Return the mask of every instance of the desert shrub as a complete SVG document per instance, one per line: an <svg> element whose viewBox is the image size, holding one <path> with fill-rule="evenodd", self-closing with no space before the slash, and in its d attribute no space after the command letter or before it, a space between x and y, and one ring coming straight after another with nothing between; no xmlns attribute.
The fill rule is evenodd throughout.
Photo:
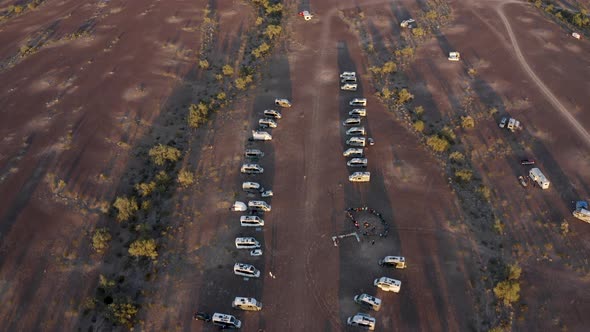
<svg viewBox="0 0 590 332"><path fill-rule="evenodd" d="M281 3L277 3L277 4L265 6L265 11L267 15L277 14L281 14L282 10L283 10L283 6Z"/></svg>
<svg viewBox="0 0 590 332"><path fill-rule="evenodd" d="M199 67L202 69L207 69L209 68L209 64L208 60L204 59L205 60L200 60L199 63Z"/></svg>
<svg viewBox="0 0 590 332"><path fill-rule="evenodd" d="M226 99L227 97L225 92L222 92L218 93L216 97L217 99L222 101Z"/></svg>
<svg viewBox="0 0 590 332"><path fill-rule="evenodd" d="M116 219L121 222L124 221L128 221L138 210L138 205L135 197L117 197L113 205L118 211Z"/></svg>
<svg viewBox="0 0 590 332"><path fill-rule="evenodd" d="M264 32L264 36L265 35L271 40L280 35L282 31L282 29L280 25L268 25Z"/></svg>
<svg viewBox="0 0 590 332"><path fill-rule="evenodd" d="M505 332L506 330L502 327L496 327L489 329L488 332Z"/></svg>
<svg viewBox="0 0 590 332"><path fill-rule="evenodd" d="M115 284L116 284L114 280L110 280L105 276L102 274L100 274L99 277L99 286L105 289L111 288L115 286Z"/></svg>
<svg viewBox="0 0 590 332"><path fill-rule="evenodd" d="M489 201L491 197L491 191L488 187L481 185L477 190L478 193L482 195L483 198L487 201Z"/></svg>
<svg viewBox="0 0 590 332"><path fill-rule="evenodd" d="M386 87L384 87L381 91L381 97L385 99L391 99L393 95L393 92Z"/></svg>
<svg viewBox="0 0 590 332"><path fill-rule="evenodd" d="M458 151L453 151L449 156L449 159L450 157L451 161L460 162L464 161L465 157L462 153Z"/></svg>
<svg viewBox="0 0 590 332"><path fill-rule="evenodd" d="M413 125L414 129L418 132L422 132L424 129L425 125L423 121L422 120L418 120L413 123Z"/></svg>
<svg viewBox="0 0 590 332"><path fill-rule="evenodd" d="M135 317L138 312L138 308L134 304L126 302L118 302L116 303L112 303L108 305L108 316L111 321L117 324L124 326L128 328L132 328L135 323Z"/></svg>
<svg viewBox="0 0 590 332"><path fill-rule="evenodd" d="M140 239L132 242L128 250L130 255L136 257L148 257L155 260L158 256L156 243L154 239Z"/></svg>
<svg viewBox="0 0 590 332"><path fill-rule="evenodd" d="M152 181L148 183L139 183L135 185L135 188L139 194L143 197L145 197L151 194L156 187L156 183Z"/></svg>
<svg viewBox="0 0 590 332"><path fill-rule="evenodd" d="M569 223L567 221L563 221L560 225L561 234L564 236L568 234L569 232Z"/></svg>
<svg viewBox="0 0 590 332"><path fill-rule="evenodd" d="M580 11L573 16L571 21L573 22L571 23L579 27L585 27L589 25L590 23L590 19L588 16L588 12L586 9L580 8Z"/></svg>
<svg viewBox="0 0 590 332"><path fill-rule="evenodd" d="M445 126L441 129L440 134L440 135L446 138L449 142L453 142L456 138L456 135L452 129L453 128L447 127L449 126Z"/></svg>
<svg viewBox="0 0 590 332"><path fill-rule="evenodd" d="M490 108L488 112L490 116L492 116L497 113L498 113L498 110L494 107L492 108Z"/></svg>
<svg viewBox="0 0 590 332"><path fill-rule="evenodd" d="M404 88L399 91L397 95L397 103L400 104L404 104L412 100L414 97L408 90Z"/></svg>
<svg viewBox="0 0 590 332"><path fill-rule="evenodd" d="M109 233L107 228L98 228L100 229L96 229L92 237L92 246L94 250L98 253L101 253L108 248L110 242L112 238L111 234Z"/></svg>
<svg viewBox="0 0 590 332"><path fill-rule="evenodd" d="M473 77L477 75L477 70L474 68L469 68L468 71L468 76L469 74L472 78Z"/></svg>
<svg viewBox="0 0 590 332"><path fill-rule="evenodd" d="M504 224L500 221L502 220L496 219L493 226L494 230L500 235L504 234Z"/></svg>
<svg viewBox="0 0 590 332"><path fill-rule="evenodd" d="M475 124L473 117L469 116L462 116L461 119L461 127L465 129L474 128Z"/></svg>
<svg viewBox="0 0 590 332"><path fill-rule="evenodd" d="M437 19L438 18L438 14L435 10L431 10L426 13L426 18L433 21Z"/></svg>
<svg viewBox="0 0 590 332"><path fill-rule="evenodd" d="M36 8L39 5L35 2L30 2L32 3L27 4L27 7L32 10Z"/></svg>
<svg viewBox="0 0 590 332"><path fill-rule="evenodd" d="M257 59L263 56L270 51L270 46L265 42L263 42L260 46L252 51L252 53Z"/></svg>
<svg viewBox="0 0 590 332"><path fill-rule="evenodd" d="M185 188L189 186L194 183L194 177L193 173L187 170L181 170L178 174L178 178L177 180L180 185Z"/></svg>
<svg viewBox="0 0 590 332"><path fill-rule="evenodd" d="M417 116L415 117L421 118L424 112L424 107L422 106L418 106L414 108L414 114Z"/></svg>
<svg viewBox="0 0 590 332"><path fill-rule="evenodd" d="M460 180L464 182L469 182L472 178L473 174L471 170L465 169L455 170L455 177Z"/></svg>
<svg viewBox="0 0 590 332"><path fill-rule="evenodd" d="M384 74L388 74L393 73L397 71L397 67L396 63L392 61L387 61L389 62L384 63L381 69L381 73Z"/></svg>
<svg viewBox="0 0 590 332"><path fill-rule="evenodd" d="M167 145L159 144L150 149L148 154L152 159L155 164L160 166L164 165L166 161L177 162L181 155L181 151L176 148Z"/></svg>
<svg viewBox="0 0 590 332"><path fill-rule="evenodd" d="M414 48L410 46L408 46L400 50L396 50L395 53L398 57L399 56L406 58L411 58L414 56L414 52L415 52Z"/></svg>
<svg viewBox="0 0 590 332"><path fill-rule="evenodd" d="M198 128L202 124L206 122L210 111L208 106L205 103L201 102L197 105L193 104L189 105L188 123L191 128Z"/></svg>
<svg viewBox="0 0 590 332"><path fill-rule="evenodd" d="M255 25L258 26L262 25L262 24L264 21L265 20L261 17L257 17L257 19L255 21Z"/></svg>
<svg viewBox="0 0 590 332"><path fill-rule="evenodd" d="M236 79L235 81L235 85L238 90L245 90L247 87L249 83L253 82L253 80L252 75L246 75L245 77L241 77Z"/></svg>
<svg viewBox="0 0 590 332"><path fill-rule="evenodd" d="M518 301L520 297L520 284L517 282L509 280L499 282L493 290L493 291L497 298L502 301L506 305L510 305L510 304Z"/></svg>
<svg viewBox="0 0 590 332"><path fill-rule="evenodd" d="M222 67L222 69L223 75L230 76L234 74L234 71L232 66L228 64L227 64Z"/></svg>
<svg viewBox="0 0 590 332"><path fill-rule="evenodd" d="M412 34L417 37L424 37L426 34L425 30L422 28L416 28L412 29Z"/></svg>
<svg viewBox="0 0 590 332"><path fill-rule="evenodd" d="M515 263L508 266L508 280L510 280L515 281L520 279L522 273L522 269L519 265Z"/></svg>
<svg viewBox="0 0 590 332"><path fill-rule="evenodd" d="M449 148L450 144L445 138L442 138L436 135L434 135L427 138L427 145L433 150L436 152L443 152L445 151Z"/></svg>
<svg viewBox="0 0 590 332"><path fill-rule="evenodd" d="M541 8L542 6L542 1L540 0L535 0L534 3L535 7L537 8Z"/></svg>
<svg viewBox="0 0 590 332"><path fill-rule="evenodd" d="M23 6L17 5L18 6L14 6L14 13L18 14L22 12L23 10Z"/></svg>
<svg viewBox="0 0 590 332"><path fill-rule="evenodd" d="M171 179L169 175L164 171L159 171L155 178L158 186L167 186L170 182Z"/></svg>
<svg viewBox="0 0 590 332"><path fill-rule="evenodd" d="M546 12L548 13L552 13L554 9L554 5L553 4L549 4L545 9ZM560 14L559 12L558 14Z"/></svg>
<svg viewBox="0 0 590 332"><path fill-rule="evenodd" d="M150 210L151 208L151 201L147 200L143 200L145 201L142 201L141 206L141 210L146 211Z"/></svg>
<svg viewBox="0 0 590 332"><path fill-rule="evenodd" d="M217 74L214 76L217 81L222 81L224 76L222 76L224 75L220 73L218 74Z"/></svg>

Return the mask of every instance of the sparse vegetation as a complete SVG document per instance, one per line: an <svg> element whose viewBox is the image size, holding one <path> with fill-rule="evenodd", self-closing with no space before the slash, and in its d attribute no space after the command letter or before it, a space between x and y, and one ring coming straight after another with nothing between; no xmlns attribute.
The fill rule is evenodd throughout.
<svg viewBox="0 0 590 332"><path fill-rule="evenodd" d="M501 220L500 220L496 218L496 219L493 226L494 230L497 234L502 235L504 234L504 225Z"/></svg>
<svg viewBox="0 0 590 332"><path fill-rule="evenodd" d="M410 93L406 88L402 89L397 93L397 103L402 104L404 104L410 102L414 97L414 95Z"/></svg>
<svg viewBox="0 0 590 332"><path fill-rule="evenodd" d="M422 132L424 130L424 126L425 126L423 121L421 120L416 120L413 125L414 129L418 132Z"/></svg>
<svg viewBox="0 0 590 332"><path fill-rule="evenodd" d="M456 162L463 162L465 158L465 157L462 153L458 151L453 151L449 156L450 160Z"/></svg>
<svg viewBox="0 0 590 332"><path fill-rule="evenodd" d="M232 66L225 64L222 68L223 75L228 76L232 76L234 74L234 70L233 70Z"/></svg>
<svg viewBox="0 0 590 332"><path fill-rule="evenodd" d="M508 306L516 302L520 299L520 285L519 281L522 271L522 270L517 264L513 264L508 266L508 275L506 280L499 282L493 290L497 298L502 301L504 305Z"/></svg>
<svg viewBox="0 0 590 332"><path fill-rule="evenodd" d="M98 228L94 233L92 237L92 245L93 249L98 253L101 253L108 248L110 242L112 238L107 228Z"/></svg>
<svg viewBox="0 0 590 332"><path fill-rule="evenodd" d="M469 68L468 71L468 75L472 77L475 77L477 74L477 70L474 68Z"/></svg>
<svg viewBox="0 0 590 332"><path fill-rule="evenodd" d="M414 108L414 113L417 118L421 118L424 113L424 107L422 106L418 106Z"/></svg>
<svg viewBox="0 0 590 332"><path fill-rule="evenodd" d="M119 302L115 303L108 304L108 316L112 322L116 323L123 326L130 328L135 324L135 317L138 312L138 308L133 304L129 302Z"/></svg>
<svg viewBox="0 0 590 332"><path fill-rule="evenodd" d="M252 83L253 81L252 75L247 75L247 76L236 79L235 84L236 88L239 90L244 90L247 88L248 84Z"/></svg>
<svg viewBox="0 0 590 332"><path fill-rule="evenodd" d="M450 147L450 143L444 138L442 138L436 135L434 135L427 138L427 145L433 150L436 152L442 152L446 151Z"/></svg>
<svg viewBox="0 0 590 332"><path fill-rule="evenodd" d="M467 129L474 128L475 126L475 121L473 117L469 116L462 116L461 119L461 126L463 129Z"/></svg>
<svg viewBox="0 0 590 332"><path fill-rule="evenodd" d="M181 151L176 148L167 145L159 144L149 150L149 155L154 163L159 166L164 165L167 161L174 162L178 161L181 155Z"/></svg>
<svg viewBox="0 0 590 332"><path fill-rule="evenodd" d="M265 42L263 42L259 47L252 51L252 53L257 59L263 56L270 51L270 46Z"/></svg>
<svg viewBox="0 0 590 332"><path fill-rule="evenodd" d="M194 177L193 173L187 170L181 170L178 174L178 178L177 180L180 185L185 188L186 188L193 184L194 182Z"/></svg>
<svg viewBox="0 0 590 332"><path fill-rule="evenodd" d="M199 68L204 69L208 69L210 65L209 64L208 60L204 59L203 60L199 60Z"/></svg>
<svg viewBox="0 0 590 332"><path fill-rule="evenodd" d="M189 105L188 123L191 128L197 128L206 122L210 111L208 106L205 103L201 102L197 105L193 104Z"/></svg>
<svg viewBox="0 0 590 332"><path fill-rule="evenodd" d="M127 221L133 217L138 210L138 205L135 197L117 197L113 205L118 212L116 217L119 222Z"/></svg>
<svg viewBox="0 0 590 332"><path fill-rule="evenodd" d="M455 171L455 177L459 180L464 182L468 182L471 181L473 174L474 173L470 170L466 169L460 169Z"/></svg>
<svg viewBox="0 0 590 332"><path fill-rule="evenodd" d="M158 257L156 242L154 239L140 239L132 242L128 250L130 255L136 257L148 257L154 260Z"/></svg>
<svg viewBox="0 0 590 332"><path fill-rule="evenodd" d="M264 33L264 35L268 37L271 40L280 35L282 31L282 29L280 25L268 25Z"/></svg>

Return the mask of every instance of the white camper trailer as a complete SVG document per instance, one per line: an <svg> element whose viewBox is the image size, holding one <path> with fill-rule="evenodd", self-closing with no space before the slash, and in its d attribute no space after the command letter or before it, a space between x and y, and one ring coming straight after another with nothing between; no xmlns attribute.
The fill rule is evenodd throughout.
<svg viewBox="0 0 590 332"><path fill-rule="evenodd" d="M529 172L529 174L530 178L534 181L543 189L548 189L550 185L550 183L544 175L540 170L539 168L532 168Z"/></svg>

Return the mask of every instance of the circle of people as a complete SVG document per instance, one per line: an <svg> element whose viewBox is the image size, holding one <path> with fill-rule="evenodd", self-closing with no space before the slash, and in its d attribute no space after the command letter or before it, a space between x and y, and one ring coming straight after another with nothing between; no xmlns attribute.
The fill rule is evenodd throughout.
<svg viewBox="0 0 590 332"><path fill-rule="evenodd" d="M387 237L388 231L389 231L389 227L387 223L379 212L374 209L366 207L350 208L346 210L348 216L352 221L354 225L357 229L360 229L360 225L358 221L353 214L353 212L357 212L368 211L379 218L384 227L384 231L378 235L381 237ZM376 235L376 226L373 225L372 228L370 223L364 220L363 225L364 229L363 235L367 236L372 235Z"/></svg>

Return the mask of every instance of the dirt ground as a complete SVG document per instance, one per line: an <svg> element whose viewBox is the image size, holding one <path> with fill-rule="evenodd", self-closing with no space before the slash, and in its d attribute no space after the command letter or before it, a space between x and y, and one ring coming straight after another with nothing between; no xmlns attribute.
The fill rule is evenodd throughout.
<svg viewBox="0 0 590 332"><path fill-rule="evenodd" d="M480 287L489 256L498 255L523 266L521 301L515 305L514 330L551 330L584 331L590 322L583 313L590 307L588 254L590 226L571 217L571 201L587 198L589 119L583 110L587 105L590 43L573 39L529 5L512 1L450 1L455 21L420 48L406 74L409 88L416 97L412 105L423 105L430 120L453 118L467 92L485 107L475 108L476 129L458 133L485 185L492 190L491 206L505 226L505 233L495 239L501 247L490 247L490 233L479 233L450 185L442 167L408 126L385 108L373 93L367 59L354 32L339 16L358 9L372 25L373 40L386 44L400 37L399 21L419 11L423 1L287 1L286 37L261 72L262 80L231 106L217 113L208 125L191 134L184 164L195 170L198 182L187 190L176 189L169 201L171 234L163 240L158 275L145 285L139 318L142 330L214 331L215 326L191 320L194 310L231 313L243 321L243 331L347 331L346 318L362 310L351 299L364 291L383 300L382 310L374 313L378 331L482 331L494 308L481 308L479 298L492 296ZM112 262L103 262L90 250L89 235L97 224L112 222L100 210L136 180L130 176L143 166L135 148L160 136L173 136L180 127L166 122L200 97L195 91L206 91L205 78L193 72L200 43L198 30L206 1L169 3L104 1L99 3L47 2L34 10L0 24L0 104L0 198L0 301L0 325L3 330L111 330L81 314L83 301L94 294L99 274L108 272ZM369 100L364 126L376 144L367 148L371 183L350 184L344 156L346 134L341 122L347 117L349 99L362 96ZM213 53L219 63L227 62L255 17L249 5L237 0L210 1L220 20ZM266 225L261 230L239 227L239 213L226 209L235 200L252 200L240 188L245 180L254 180L273 190L272 211L263 215ZM386 237L345 237L335 247L331 237L355 231L344 210L362 205L377 210L391 227ZM247 140L263 109L272 108L274 97L291 98L294 107L284 110L271 142L253 143ZM515 178L528 172L518 161L531 157L552 182L550 190L520 186ZM244 147L263 149L264 175L246 177L239 174ZM235 236L253 236L263 243L263 257L252 257L233 246ZM254 314L230 308L234 296L254 297L263 302L263 311ZM338 77L340 71L356 71L361 83L358 92L340 92ZM260 279L245 280L231 273L235 261L253 264L263 272ZM400 294L382 292L372 285L373 279L386 275L403 281ZM384 255L405 255L409 266L405 271L380 268L377 263ZM507 113L521 120L525 129L515 134L500 130L496 122ZM19 59L16 55L29 38L47 40L36 53ZM310 9L316 16L309 23L294 14L300 9ZM461 51L463 62L449 63L445 55L452 50ZM90 34L74 38L63 38L90 24ZM560 225L566 219L571 233L562 236ZM66 188L56 189L52 179L63 179ZM478 70L474 78L467 75L470 68Z"/></svg>

